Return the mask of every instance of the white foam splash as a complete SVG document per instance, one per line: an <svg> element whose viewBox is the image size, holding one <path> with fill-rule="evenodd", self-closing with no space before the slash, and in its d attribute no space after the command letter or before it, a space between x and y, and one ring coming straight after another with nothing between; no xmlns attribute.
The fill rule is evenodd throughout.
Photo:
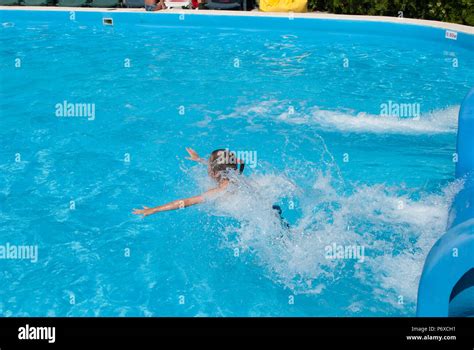
<svg viewBox="0 0 474 350"><path fill-rule="evenodd" d="M414 305L418 282L427 253L436 240L444 233L449 207L453 197L463 185L455 181L438 194L418 192L414 193L402 188L388 187L384 184L355 186L347 188L334 171L315 171L311 186L300 186L281 173L254 174L247 178L241 178L234 183L227 194L219 196L205 208L212 215L231 218L234 223L220 228L224 238L224 246L235 249L254 257L271 279L298 294L320 294L330 290L337 281L353 282L372 288L372 297L396 307L399 296L403 296L405 302ZM364 247L365 255L363 262L343 259L328 260L324 248L334 243L341 245L355 245ZM276 203L282 203L282 199L298 199L299 218L289 229L282 224L279 217L271 206ZM282 206L284 216L291 214L291 209ZM361 295L359 300L367 300L367 295ZM346 309L350 311L350 302Z"/></svg>
<svg viewBox="0 0 474 350"><path fill-rule="evenodd" d="M317 107L307 108L302 107L294 108L294 112L290 113L288 109L290 105L289 101L266 100L256 105L246 106L239 106L232 113L220 116L220 119L247 117L249 123L253 123L259 118L269 118L280 122L297 125L298 124L310 125L323 130L353 133L411 134L428 134L455 133L457 129L457 118L459 111L459 106L452 106L423 114L417 118L403 118L392 116L385 116L370 114L362 112L356 113L350 113L343 111L325 110Z"/></svg>
<svg viewBox="0 0 474 350"><path fill-rule="evenodd" d="M383 116L360 113L355 116L345 113L315 109L308 115L303 118L308 123L318 125L325 129L335 130L345 132L357 132L401 134L425 134L454 133L457 128L457 117L459 110L459 106L454 106L446 109L434 111L417 118L401 118L393 116ZM294 121L283 113L278 119L290 122L302 123L301 119Z"/></svg>

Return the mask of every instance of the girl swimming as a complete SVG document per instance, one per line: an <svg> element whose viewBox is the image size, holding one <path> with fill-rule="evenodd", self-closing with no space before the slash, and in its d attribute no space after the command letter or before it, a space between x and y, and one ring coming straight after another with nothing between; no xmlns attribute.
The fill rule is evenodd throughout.
<svg viewBox="0 0 474 350"><path fill-rule="evenodd" d="M206 197L223 191L228 187L230 181L229 178L229 172L236 171L241 174L244 168L244 164L241 160L237 159L235 154L227 149L219 149L212 152L208 160L206 160L200 157L197 152L190 148L185 148L189 155L188 159L202 164L207 165L209 176L216 182L217 186L214 188L209 190L202 194L192 197L173 201L163 205L151 208L143 205L143 209L134 209L133 214L138 215L142 215L143 217L154 214L158 212L180 209L204 202Z"/></svg>

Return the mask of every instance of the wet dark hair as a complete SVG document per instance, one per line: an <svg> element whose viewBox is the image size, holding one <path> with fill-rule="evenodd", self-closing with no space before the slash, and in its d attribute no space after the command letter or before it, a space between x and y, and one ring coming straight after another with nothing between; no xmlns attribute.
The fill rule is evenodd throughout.
<svg viewBox="0 0 474 350"><path fill-rule="evenodd" d="M212 152L209 158L208 162L210 171L212 176L218 181L222 180L227 179L227 174L229 170L239 171L239 173L242 173L244 168L244 164L238 160L234 152L229 151L228 149L217 149Z"/></svg>

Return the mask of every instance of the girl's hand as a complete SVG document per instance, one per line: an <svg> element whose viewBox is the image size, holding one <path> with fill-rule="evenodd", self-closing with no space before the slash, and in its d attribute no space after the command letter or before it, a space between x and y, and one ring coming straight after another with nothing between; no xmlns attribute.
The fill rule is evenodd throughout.
<svg viewBox="0 0 474 350"><path fill-rule="evenodd" d="M155 212L153 208L148 208L150 207L143 206L143 209L133 209L133 214L138 215L143 215L143 217L149 216Z"/></svg>
<svg viewBox="0 0 474 350"><path fill-rule="evenodd" d="M186 150L190 156L185 158L193 161L197 161L197 162L201 161L201 159L197 152L192 149L193 148L186 147Z"/></svg>

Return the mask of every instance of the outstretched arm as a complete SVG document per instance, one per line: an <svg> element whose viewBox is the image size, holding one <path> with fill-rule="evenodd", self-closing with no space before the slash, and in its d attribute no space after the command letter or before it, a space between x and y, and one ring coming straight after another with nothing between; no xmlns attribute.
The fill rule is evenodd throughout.
<svg viewBox="0 0 474 350"><path fill-rule="evenodd" d="M179 200L176 200L163 205L151 208L144 206L143 205L143 209L134 209L133 214L138 215L142 215L145 217L154 214L158 212L167 211L186 208L187 207L204 202L206 196L222 191L226 187L226 183L225 185L212 189L208 191L203 194Z"/></svg>
<svg viewBox="0 0 474 350"><path fill-rule="evenodd" d="M151 208L144 206L143 205L143 209L134 209L133 214L138 215L143 215L143 217L154 214L158 212L167 211L185 208L193 205L198 204L204 201L203 195L199 195L192 197L180 200L176 200L163 205Z"/></svg>

